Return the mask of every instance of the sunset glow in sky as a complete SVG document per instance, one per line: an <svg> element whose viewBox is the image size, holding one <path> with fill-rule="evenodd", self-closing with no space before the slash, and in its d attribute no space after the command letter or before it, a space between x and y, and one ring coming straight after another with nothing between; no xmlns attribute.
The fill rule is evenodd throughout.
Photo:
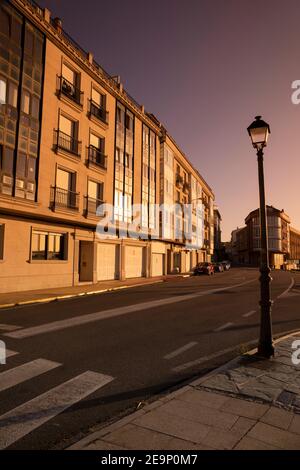
<svg viewBox="0 0 300 470"><path fill-rule="evenodd" d="M293 80L300 80L300 4L299 0L199 0L116 0L109 2L102 0L40 0L40 4L49 8L54 16L62 17L64 29L84 48L94 53L96 60L111 74L121 76L121 80L128 92L149 111L156 115L213 189L222 218L223 241L229 240L231 230L244 224L244 219L250 211L258 207L257 165L255 152L251 145L246 129L257 114L270 124L271 133L265 153L266 202L286 211L291 218L292 225L300 230L299 192L300 188L300 105L294 105L291 100Z"/></svg>

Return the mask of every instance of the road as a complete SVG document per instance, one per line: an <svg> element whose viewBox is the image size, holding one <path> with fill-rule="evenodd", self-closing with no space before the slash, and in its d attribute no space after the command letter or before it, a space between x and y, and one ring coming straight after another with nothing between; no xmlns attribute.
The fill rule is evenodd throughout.
<svg viewBox="0 0 300 470"><path fill-rule="evenodd" d="M90 430L127 413L157 393L162 393L229 360L258 337L259 321L258 298L259 294L258 273L255 269L236 268L208 277L177 278L170 281L97 295L44 304L4 310L0 312L0 339L4 341L9 352L6 365L0 365L0 449L58 449L67 447ZM300 298L300 274L273 271L272 296L275 301L273 311L274 335L300 328L299 302Z"/></svg>

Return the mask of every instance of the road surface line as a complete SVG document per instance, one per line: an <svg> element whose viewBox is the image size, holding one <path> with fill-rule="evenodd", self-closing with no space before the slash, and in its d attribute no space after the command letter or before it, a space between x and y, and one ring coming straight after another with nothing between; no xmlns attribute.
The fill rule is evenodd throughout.
<svg viewBox="0 0 300 470"><path fill-rule="evenodd" d="M214 332L219 332L224 330L233 325L235 324L233 322L229 322L215 329Z"/></svg>
<svg viewBox="0 0 300 470"><path fill-rule="evenodd" d="M15 325L4 324L0 324L0 330L9 332L10 331L14 331L18 329L21 329L22 327Z"/></svg>
<svg viewBox="0 0 300 470"><path fill-rule="evenodd" d="M6 358L8 358L16 355L19 354L18 352L10 350L7 349L6 352Z"/></svg>
<svg viewBox="0 0 300 470"><path fill-rule="evenodd" d="M6 336L17 339L21 339L31 337L42 334L60 330L101 320L123 315L130 313L137 312L175 303L191 300L200 297L218 292L224 291L239 287L257 281L255 279L226 287L214 289L193 294L189 294L178 297L175 296L164 299L157 300L106 310L82 315L37 326L19 330L14 332L7 333L3 336Z"/></svg>
<svg viewBox="0 0 300 470"><path fill-rule="evenodd" d="M62 364L43 359L37 359L1 373L0 374L0 392L8 389L28 380L47 372L61 365Z"/></svg>
<svg viewBox="0 0 300 470"><path fill-rule="evenodd" d="M293 277L291 279L291 283L287 289L281 294L276 298L279 299L285 297L293 287L295 283L295 281Z"/></svg>
<svg viewBox="0 0 300 470"><path fill-rule="evenodd" d="M31 400L0 416L0 449L4 449L11 445L65 410L107 384L113 380L112 377L91 371L87 371Z"/></svg>
<svg viewBox="0 0 300 470"><path fill-rule="evenodd" d="M228 348L210 355L204 356L195 360L191 361L175 367L171 370L175 372L180 372L190 368L194 366L199 365L208 361L219 357L230 352L237 351L238 347L239 346L235 346L235 347Z"/></svg>
<svg viewBox="0 0 300 470"><path fill-rule="evenodd" d="M256 310L253 310L249 312L242 315L244 318L247 318L251 316L256 313Z"/></svg>
<svg viewBox="0 0 300 470"><path fill-rule="evenodd" d="M187 344L170 353L165 356L164 355L164 359L170 360L171 359L181 354L190 349L198 344L198 342L191 342Z"/></svg>

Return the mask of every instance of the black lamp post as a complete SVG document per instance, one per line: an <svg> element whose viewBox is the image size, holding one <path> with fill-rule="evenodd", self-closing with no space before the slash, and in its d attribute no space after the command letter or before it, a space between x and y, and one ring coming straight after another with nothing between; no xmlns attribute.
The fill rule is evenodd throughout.
<svg viewBox="0 0 300 470"><path fill-rule="evenodd" d="M261 312L260 335L258 347L258 355L268 358L274 355L274 348L272 338L272 329L271 312L272 302L270 294L270 284L271 280L269 263L268 244L267 224L264 181L264 175L263 158L264 156L263 149L267 144L268 137L270 133L270 128L268 124L261 119L261 116L257 116L252 124L247 129L253 145L257 152L258 168L260 207L260 240L261 246L260 269L260 289L261 295L260 302Z"/></svg>

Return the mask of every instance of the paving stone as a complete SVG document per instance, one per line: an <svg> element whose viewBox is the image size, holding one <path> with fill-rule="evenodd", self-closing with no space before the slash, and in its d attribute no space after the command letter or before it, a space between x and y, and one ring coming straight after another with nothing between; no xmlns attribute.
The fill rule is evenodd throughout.
<svg viewBox="0 0 300 470"><path fill-rule="evenodd" d="M248 434L248 436L261 441L270 445L278 447L285 450L300 450L300 435L287 431L259 422L251 430Z"/></svg>
<svg viewBox="0 0 300 470"><path fill-rule="evenodd" d="M82 449L80 450L113 450L128 450L129 448L122 447L116 444L113 444L109 442L106 442L102 440L97 440L89 444Z"/></svg>
<svg viewBox="0 0 300 470"><path fill-rule="evenodd" d="M182 401L177 400L173 400L160 408L160 411L184 418L221 429L230 429L237 420L238 416L228 413L203 406L197 403L190 403Z"/></svg>
<svg viewBox="0 0 300 470"><path fill-rule="evenodd" d="M229 413L233 413L233 414L252 419L258 419L265 414L265 412L269 409L269 405L252 402L236 398L230 398L226 403L221 409Z"/></svg>
<svg viewBox="0 0 300 470"><path fill-rule="evenodd" d="M104 438L110 445L120 446L135 450L177 450L198 450L202 448L200 444L196 444L180 439L171 437L165 434L138 426L129 424L110 434Z"/></svg>
<svg viewBox="0 0 300 470"><path fill-rule="evenodd" d="M215 428L211 428L211 429L206 437L203 441L204 444L208 446L213 447L220 450L228 450L232 449L238 443L241 438L239 433L235 433L231 431L223 431Z"/></svg>
<svg viewBox="0 0 300 470"><path fill-rule="evenodd" d="M229 400L229 397L224 395L218 394L211 392L207 392L196 388L192 390L185 393L178 397L179 400L185 401L191 403L200 404L214 409L218 409L225 403Z"/></svg>
<svg viewBox="0 0 300 470"><path fill-rule="evenodd" d="M238 389L236 385L227 375L223 374L219 374L216 376L214 376L203 382L202 386L209 389L223 391L223 392L238 393Z"/></svg>
<svg viewBox="0 0 300 470"><path fill-rule="evenodd" d="M255 425L257 421L255 420L243 417L239 417L238 419L231 429L231 431L237 433L242 437Z"/></svg>
<svg viewBox="0 0 300 470"><path fill-rule="evenodd" d="M281 450L277 447L273 446L247 436L246 436L238 443L234 449L235 450Z"/></svg>
<svg viewBox="0 0 300 470"><path fill-rule="evenodd" d="M260 420L260 421L273 426L286 430L290 427L293 417L293 413L276 407L271 407L267 412L265 415L264 414Z"/></svg>
<svg viewBox="0 0 300 470"><path fill-rule="evenodd" d="M206 425L169 414L161 412L160 408L156 410L136 419L133 424L166 434L170 436L186 440L195 443L202 444L204 439L210 430L210 427Z"/></svg>
<svg viewBox="0 0 300 470"><path fill-rule="evenodd" d="M290 426L289 429L290 432L295 433L300 435L300 415L294 415Z"/></svg>

